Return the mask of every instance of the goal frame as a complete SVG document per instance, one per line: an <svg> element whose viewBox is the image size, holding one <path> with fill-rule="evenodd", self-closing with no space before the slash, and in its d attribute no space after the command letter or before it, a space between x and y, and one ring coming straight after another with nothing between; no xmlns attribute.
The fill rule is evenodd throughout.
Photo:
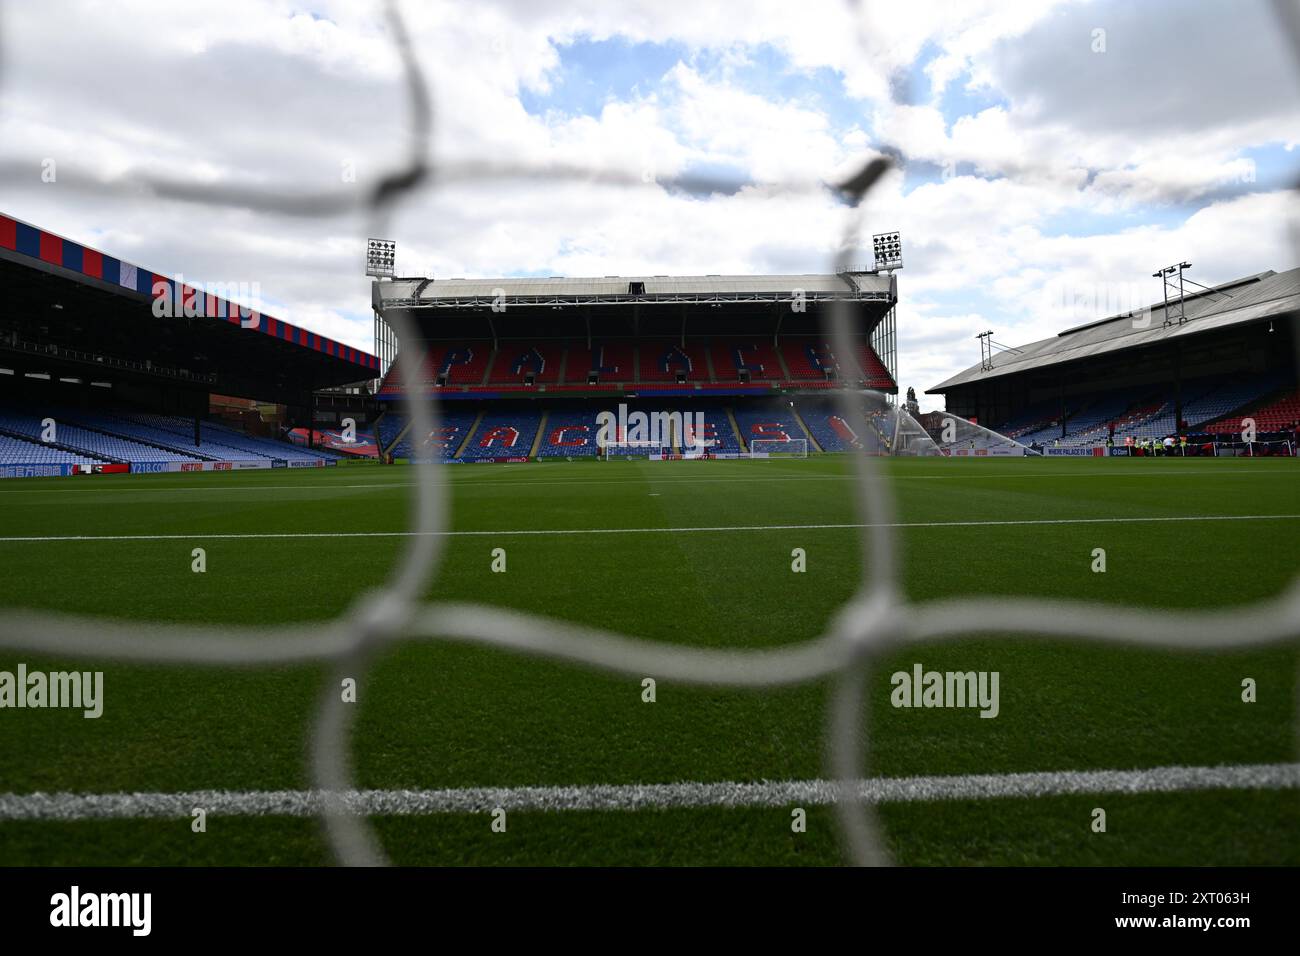
<svg viewBox="0 0 1300 956"><path fill-rule="evenodd" d="M808 440L804 438L792 438L790 439L752 439L749 443L749 457L761 459L781 458L808 459ZM759 446L773 446L798 446L797 450L785 447L779 450L769 450L765 447L761 449Z"/></svg>
<svg viewBox="0 0 1300 956"><path fill-rule="evenodd" d="M605 443L600 449L600 459L607 461L616 460L630 460L644 458L653 459L662 455L665 447L661 443L646 441L611 441ZM611 449L620 452L611 456Z"/></svg>

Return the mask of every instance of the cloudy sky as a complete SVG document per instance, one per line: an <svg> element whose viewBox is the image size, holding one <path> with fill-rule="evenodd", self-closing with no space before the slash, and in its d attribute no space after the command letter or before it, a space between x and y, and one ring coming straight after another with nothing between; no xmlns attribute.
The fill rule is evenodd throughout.
<svg viewBox="0 0 1300 956"><path fill-rule="evenodd" d="M849 210L816 183L837 180L883 152L900 162L863 207L863 232L901 230L905 241L899 312L900 385L922 391L980 358L975 334L989 328L1011 345L1160 299L1154 269L1186 258L1202 283L1300 265L1290 229L1298 205L1284 189L1300 175L1300 81L1268 4L1259 0L852 2L845 0L572 0L476 0L460 3L407 0L401 5L434 102L434 163L456 168L593 166L614 183L524 177L438 180L398 208L387 230L398 243L398 273L452 276L825 272L839 244ZM409 143L403 80L381 6L361 0L129 0L47 0L0 5L0 210L170 276L256 287L268 312L363 348L371 347L362 215L291 216L280 202L209 203L159 198L140 184L155 179L260 190L280 198L321 192L349 203L400 162ZM700 194L664 184L677 177L714 179L727 188Z"/></svg>

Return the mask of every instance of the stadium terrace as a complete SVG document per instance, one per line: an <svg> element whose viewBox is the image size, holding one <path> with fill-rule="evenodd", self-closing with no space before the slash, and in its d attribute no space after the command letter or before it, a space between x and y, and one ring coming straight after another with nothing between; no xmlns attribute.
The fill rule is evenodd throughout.
<svg viewBox="0 0 1300 956"><path fill-rule="evenodd" d="M604 458L611 437L618 457L677 458L690 447L715 458L815 454L860 448L883 455L1291 454L1300 420L1293 355L1300 271L1262 273L1066 331L1049 340L1004 350L930 390L946 396L948 411L923 414L911 393L900 405L895 317L900 285L896 271L850 267L840 274L501 278L376 277L371 286L375 354L363 353L225 299L197 283L162 276L12 218L0 216L0 268L14 293L0 325L0 477L329 467L361 460L490 463ZM439 425L430 436L414 435L401 403L409 366L417 394L440 402ZM852 316L847 354L828 340L827 309L846 303ZM836 394L846 389L863 394L847 415ZM398 342L397 326L410 330L411 342ZM621 409L611 436L607 412ZM647 435L629 434L644 421Z"/></svg>
<svg viewBox="0 0 1300 956"><path fill-rule="evenodd" d="M1125 454L1294 454L1300 421L1300 398L1296 386L1296 320L1300 307L1300 268L1281 272L1267 271L1209 287L1186 286L1182 294L1067 329L1049 338L1018 346L990 348L984 360L928 390L944 396L948 412L977 421L1018 442L1062 454L1091 450Z"/></svg>

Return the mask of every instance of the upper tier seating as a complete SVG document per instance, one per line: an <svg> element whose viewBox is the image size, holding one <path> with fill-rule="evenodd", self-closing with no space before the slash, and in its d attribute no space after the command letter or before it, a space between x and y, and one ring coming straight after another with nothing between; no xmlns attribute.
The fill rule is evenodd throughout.
<svg viewBox="0 0 1300 956"><path fill-rule="evenodd" d="M425 364L416 377L422 388L448 387L463 392L501 393L532 387L559 392L644 385L665 394L674 387L688 391L742 389L742 369L756 390L771 382L794 382L810 390L839 382L864 383L872 389L893 390L896 386L884 364L867 340L857 336L850 358L841 362L823 337L804 336L782 339L779 349L768 339L725 336L716 339L688 338L683 346L681 339L659 338L596 340L589 347L585 341L533 340L501 340L494 351L490 342L429 343ZM400 359L384 376L381 391L391 395L402 387Z"/></svg>
<svg viewBox="0 0 1300 956"><path fill-rule="evenodd" d="M523 384L530 373L535 383L558 383L567 345L563 342L549 341L519 342L501 341L493 359L487 382L491 384Z"/></svg>
<svg viewBox="0 0 1300 956"><path fill-rule="evenodd" d="M792 379L825 380L828 369L840 375L840 364L829 344L823 339L801 337L797 339L781 339L781 353Z"/></svg>
<svg viewBox="0 0 1300 956"><path fill-rule="evenodd" d="M441 376L446 376L447 385L477 385L482 383L487 372L489 360L493 355L491 341L468 341L456 343L432 342L427 345L424 364L416 379L423 386L435 386ZM389 368L382 382L382 389L400 389L405 381L400 359Z"/></svg>
<svg viewBox="0 0 1300 956"><path fill-rule="evenodd" d="M683 347L680 342L663 340L641 340L638 347L640 362L640 382L675 382L679 373L683 374L687 381L709 381L708 367L704 347L696 343L688 343Z"/></svg>
<svg viewBox="0 0 1300 956"><path fill-rule="evenodd" d="M895 387L895 383L884 364L869 343L865 343L859 348L858 362L864 373L864 380L869 388L880 390L887 390Z"/></svg>
<svg viewBox="0 0 1300 956"><path fill-rule="evenodd" d="M563 380L568 383L587 383L590 371L597 370L599 382L631 382L635 380L635 374L632 344L625 342L606 343L594 342L590 349L583 343L571 343L567 356Z"/></svg>
<svg viewBox="0 0 1300 956"><path fill-rule="evenodd" d="M716 341L712 343L710 350L715 378L719 382L735 382L740 380L741 368L747 369L751 381L778 381L785 378L775 349L770 340L749 338Z"/></svg>
<svg viewBox="0 0 1300 956"><path fill-rule="evenodd" d="M835 379L852 382L863 381L873 389L892 389L895 384L881 360L867 341L859 339L855 347L855 353L847 358L837 356L831 343L824 338L800 336L781 340L781 352L793 380L826 381L828 369Z"/></svg>

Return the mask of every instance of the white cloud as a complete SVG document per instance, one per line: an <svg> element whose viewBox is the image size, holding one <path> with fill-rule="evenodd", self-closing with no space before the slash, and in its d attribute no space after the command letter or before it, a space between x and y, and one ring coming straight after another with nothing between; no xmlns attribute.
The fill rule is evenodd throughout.
<svg viewBox="0 0 1300 956"><path fill-rule="evenodd" d="M1054 288L1141 288L1156 264L1191 257L1203 282L1296 263L1284 231L1289 209L1279 193L1236 196L1250 175L1243 152L1259 143L1300 141L1300 123L1269 39L1253 48L1254 7L1230 24L1212 2L1178 5L1202 60L1181 63L1175 44L1159 45L1161 6L935 2L892 7L827 0L793 7L783 0L725 3L480 0L469 16L461 4L406 2L403 7L435 97L435 157L446 160L599 166L634 180L626 187L522 179L443 185L402 204L391 224L401 271L436 275L799 272L826 268L847 214L824 192L781 192L765 184L838 177L886 146L901 148L915 174L927 161L960 173L909 190L901 172L885 177L865 209L867 230L900 228L906 241L899 332L903 382L923 390L979 357L973 334L991 326L1009 343L1051 335L1071 320ZM299 219L261 209L218 208L70 189L78 175L101 180L139 169L178 178L269 184L283 189L362 191L399 160L407 144L405 90L385 25L370 5L324 0L314 17L281 0L133 4L110 10L88 0L66 0L57 18L35 3L7 9L0 105L0 159L24 163L31 176L0 184L4 211L157 269L217 281L255 282L295 321L363 348L371 344L358 218ZM528 113L520 91L543 99L557 88L566 42L585 37L680 45L681 62L592 114ZM816 100L751 87L743 80L764 45L821 83ZM668 193L649 182L693 170L736 171L759 185L705 199ZM941 95L961 84L1006 102L950 122ZM933 95L928 102L890 103L901 74L923 64ZM1071 220L1110 215L1122 224L1103 236L1067 228ZM1087 47L1090 24L1108 28L1108 52L1095 56ZM39 161L57 158L63 185L39 182ZM1206 24L1221 24L1222 50L1205 46ZM1170 225L1169 203L1188 203L1187 221ZM354 163L358 182L341 181L342 163Z"/></svg>

